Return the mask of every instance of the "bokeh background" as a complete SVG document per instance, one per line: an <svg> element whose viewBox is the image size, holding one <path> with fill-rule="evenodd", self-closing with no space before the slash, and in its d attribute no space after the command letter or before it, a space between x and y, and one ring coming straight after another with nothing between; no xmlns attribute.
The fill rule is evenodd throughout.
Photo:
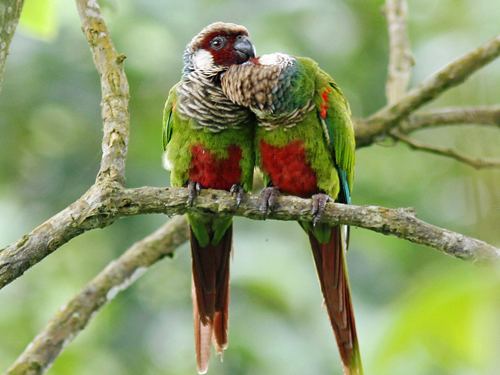
<svg viewBox="0 0 500 375"><path fill-rule="evenodd" d="M255 1L199 0L167 1L141 0L103 1L104 15L118 50L127 55L126 66L131 89L131 136L127 169L127 185L168 185L168 173L161 167L161 111L169 89L180 77L183 47L207 23L221 20L246 24L259 53L279 51L312 57L337 80L346 93L356 116L366 116L385 104L384 87L388 51L385 20L381 11L382 1L299 0ZM73 3L61 0L27 0L22 22L11 46L4 85L0 98L0 248L10 243L81 195L92 182L99 167L101 130L99 81ZM352 229L352 246L348 257L362 352L367 374L499 374L500 365L500 271L469 264L421 246L361 229ZM341 374L337 351L324 309L305 235L295 223L236 219L235 252L232 267L232 287L230 344L222 364L214 358L210 374ZM101 311L82 334L62 354L49 371L51 375L195 374L190 297L190 260L186 245L171 259L163 260ZM493 170L478 171L448 159L409 150L406 146L386 143L358 150L354 203L393 207L414 206L422 219L500 245L500 173ZM130 245L160 226L168 218L160 215L126 218L103 230L94 230L73 240L0 292L0 371L7 368L55 312L110 261L118 256ZM413 78L414 85L451 60L499 33L500 7L497 0L410 0L409 30L416 62ZM496 128L467 126L443 128L416 134L419 139L456 148L471 155L499 157L500 134ZM430 105L496 104L500 98L500 61L496 61Z"/></svg>

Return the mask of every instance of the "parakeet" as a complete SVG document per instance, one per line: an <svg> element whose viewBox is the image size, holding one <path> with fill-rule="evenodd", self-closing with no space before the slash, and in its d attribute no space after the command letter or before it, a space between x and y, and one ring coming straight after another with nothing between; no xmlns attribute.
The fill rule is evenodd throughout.
<svg viewBox="0 0 500 375"><path fill-rule="evenodd" d="M163 143L171 173L171 185L177 187L188 186L191 205L201 187L234 191L239 201L244 191L251 189L254 165L254 152L253 148L255 125L255 117L249 110L233 103L223 93L220 85L221 74L234 64L240 64L255 56L255 51L246 28L236 24L217 22L206 27L190 41L184 52L184 65L181 80L171 89L165 105L163 125ZM207 372L211 340L219 354L227 347L229 288L229 261L232 244L232 217L193 212L188 214L191 234L192 270L192 290L196 355L198 372L203 373Z"/></svg>
<svg viewBox="0 0 500 375"><path fill-rule="evenodd" d="M262 210L273 209L278 192L312 198L315 221L299 223L308 234L324 300L336 338L345 374L362 374L362 368L349 285L345 257L348 239L348 228L344 226L330 226L319 221L328 200L333 199L337 202L349 204L351 200L355 154L355 141L349 106L342 92L330 76L319 68L318 64L309 58L295 57L280 52L250 59L247 63L232 67L223 75L222 86L224 93L235 103L249 108L256 114L258 121L255 146L256 152L256 162L262 171L267 188L261 194Z"/></svg>

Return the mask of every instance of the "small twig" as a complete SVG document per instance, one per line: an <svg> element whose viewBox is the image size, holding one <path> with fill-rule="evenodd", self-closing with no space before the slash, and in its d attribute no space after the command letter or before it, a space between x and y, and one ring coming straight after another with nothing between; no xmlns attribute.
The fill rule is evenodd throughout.
<svg viewBox="0 0 500 375"><path fill-rule="evenodd" d="M416 88L410 91L402 98L395 103L387 106L383 108L365 120L356 122L356 138L358 146L365 146L373 143L376 138L385 134L392 128L396 126L403 119L426 103L434 99L448 89L461 83L465 80L472 74L496 58L500 55L500 35L490 41L468 53L444 67Z"/></svg>
<svg viewBox="0 0 500 375"><path fill-rule="evenodd" d="M411 149L428 152L434 154L449 157L468 165L477 169L492 168L500 168L500 160L488 159L474 158L466 156L451 148L429 145L418 141L408 136L401 133L402 132L391 131L391 136L396 139L408 145Z"/></svg>
<svg viewBox="0 0 500 375"><path fill-rule="evenodd" d="M95 314L119 292L127 288L134 282L151 266L166 256L173 253L177 247L189 239L185 217L177 217L172 219L155 232L133 245L121 256L116 260L112 262L63 307L58 312L28 346L11 367L7 370L6 375L39 375L44 373L50 366L67 344L71 342L80 331L84 329Z"/></svg>
<svg viewBox="0 0 500 375"><path fill-rule="evenodd" d="M397 128L404 133L410 133L419 130L434 127L450 125L458 125L469 124L493 126L500 127L500 105L493 105L489 106L452 107L451 107L422 112L413 114Z"/></svg>
<svg viewBox="0 0 500 375"><path fill-rule="evenodd" d="M128 110L129 92L128 82L124 70L123 63L125 56L117 53L110 38L108 30L103 20L97 0L76 0L78 11L80 15L83 30L91 50L96 68L100 76L102 99L101 103L104 132L102 144L102 156L100 169L96 181L111 180L123 184L125 180L125 163L129 133L129 114Z"/></svg>
<svg viewBox="0 0 500 375"><path fill-rule="evenodd" d="M388 75L386 83L386 96L389 104L393 104L403 96L409 84L411 73L411 69L414 64L414 60L412 56L407 29L407 17L408 9L406 0L386 0L385 12L388 23L389 49L389 54Z"/></svg>
<svg viewBox="0 0 500 375"><path fill-rule="evenodd" d="M10 44L15 33L23 5L24 0L5 0L0 8L0 90L1 92L6 62L9 51Z"/></svg>

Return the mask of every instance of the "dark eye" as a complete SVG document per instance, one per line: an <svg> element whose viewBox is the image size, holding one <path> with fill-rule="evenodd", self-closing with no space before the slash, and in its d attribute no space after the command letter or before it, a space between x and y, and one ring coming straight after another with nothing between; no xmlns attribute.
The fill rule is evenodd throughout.
<svg viewBox="0 0 500 375"><path fill-rule="evenodd" d="M218 50L224 47L226 43L226 38L222 36L217 36L211 40L210 45L213 49Z"/></svg>

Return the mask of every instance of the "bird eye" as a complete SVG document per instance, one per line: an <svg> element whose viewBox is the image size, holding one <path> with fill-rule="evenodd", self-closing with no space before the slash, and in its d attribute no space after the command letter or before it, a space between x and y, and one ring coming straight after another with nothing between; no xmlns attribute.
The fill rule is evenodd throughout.
<svg viewBox="0 0 500 375"><path fill-rule="evenodd" d="M221 36L217 36L211 40L210 45L213 49L218 50L219 50L225 46L226 42L226 38L225 38Z"/></svg>

